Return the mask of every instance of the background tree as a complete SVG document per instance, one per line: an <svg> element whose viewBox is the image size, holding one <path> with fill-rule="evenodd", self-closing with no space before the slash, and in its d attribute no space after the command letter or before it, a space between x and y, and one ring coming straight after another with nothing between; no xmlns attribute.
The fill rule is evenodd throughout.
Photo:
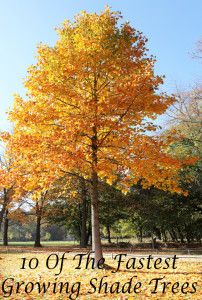
<svg viewBox="0 0 202 300"><path fill-rule="evenodd" d="M1 155L0 158L0 226L1 226L3 219L3 217L6 212L13 199L14 188L15 184L15 180L13 176L12 169L12 162L11 158L4 156L6 155Z"/></svg>
<svg viewBox="0 0 202 300"><path fill-rule="evenodd" d="M196 48L193 54L193 58L197 59L201 61L202 61L202 38L200 39L199 39L197 43Z"/></svg>
<svg viewBox="0 0 202 300"><path fill-rule="evenodd" d="M184 139L184 142L187 142L188 147L187 150L190 150L201 157L202 145L202 88L202 84L196 84L196 86L187 92L183 92L177 91L176 96L176 102L171 107L167 114L169 115L170 129L175 127L175 133L182 137L180 140ZM184 143L183 149L180 149L178 144L178 149L182 151L182 156L186 148ZM189 151L188 155L192 154ZM192 147L188 146L192 144Z"/></svg>
<svg viewBox="0 0 202 300"><path fill-rule="evenodd" d="M126 211L126 202L124 194L120 191L121 190L116 189L115 183L114 185L110 185L104 182L99 184L99 194L100 216L100 223L105 226L108 243L111 243L111 231L112 227L115 223L117 221L127 216Z"/></svg>
<svg viewBox="0 0 202 300"><path fill-rule="evenodd" d="M89 188L89 184L88 186L83 178L71 178L71 182L67 181L66 175L57 180L49 191L48 190L49 204L45 210L45 216L48 221L53 224L56 223L61 225L65 225L68 230L80 241L80 247L86 247L88 243L90 233L89 232L90 221L89 218L90 213Z"/></svg>
<svg viewBox="0 0 202 300"><path fill-rule="evenodd" d="M6 247L8 244L8 234L9 222L14 219L18 219L22 221L24 217L21 207L23 204L25 199L24 198L25 194L22 189L16 194L17 189L18 191L18 182L19 170L15 163L15 161L12 156L5 152L4 154L0 155L0 229L3 221L3 243ZM6 141L4 139L7 134L8 133L1 134L1 141L4 142Z"/></svg>

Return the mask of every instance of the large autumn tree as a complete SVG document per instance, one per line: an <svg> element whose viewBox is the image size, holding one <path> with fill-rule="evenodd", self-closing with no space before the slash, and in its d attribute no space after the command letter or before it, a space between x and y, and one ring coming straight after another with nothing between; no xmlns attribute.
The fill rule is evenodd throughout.
<svg viewBox="0 0 202 300"><path fill-rule="evenodd" d="M170 106L174 99L158 91L159 85L163 84L163 78L154 74L154 67L155 59L148 55L146 47L146 38L128 23L120 24L121 15L106 8L101 14L81 12L73 22L66 20L57 31L59 38L54 47L40 44L38 48L37 62L28 69L28 75L25 81L27 92L26 101L16 94L13 110L9 116L14 123L14 131L12 145L12 150L19 149L28 162L34 164L43 158L43 162L50 166L50 172L59 176L64 173L86 179L91 185L92 243L96 261L102 258L102 252L99 227L98 200L98 180L105 180L110 184L119 176L120 188L126 190L130 185L140 181L145 188L152 185L165 190L180 191L177 182L177 172L181 165L179 161L169 156L165 151L168 141L164 142L157 137L147 136L146 131L157 129L152 122Z"/></svg>

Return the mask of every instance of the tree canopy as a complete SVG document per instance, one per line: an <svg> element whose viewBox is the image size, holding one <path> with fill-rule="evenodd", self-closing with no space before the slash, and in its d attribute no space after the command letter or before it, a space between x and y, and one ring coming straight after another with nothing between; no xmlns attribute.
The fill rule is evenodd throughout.
<svg viewBox="0 0 202 300"><path fill-rule="evenodd" d="M176 99L158 91L159 87L163 82L163 77L155 75L154 71L155 57L149 56L146 46L147 39L127 22L120 25L121 14L106 8L101 14L81 12L73 22L66 20L57 31L59 37L54 47L42 44L38 46L37 62L28 69L28 75L24 84L27 91L26 100L16 94L13 109L10 113L10 119L14 124L14 130L10 140L10 149L19 156L21 161L26 161L35 174L39 170L46 171L44 178L44 186L50 183L63 174L80 177L90 182L92 187L91 198L93 251L95 250L97 260L102 257L99 229L98 212L98 180L105 180L112 184L118 177L122 191L127 191L130 186L140 181L144 188L151 186L161 189L176 192L183 192L178 183L178 171L187 161L171 156L166 150L171 138L162 139L158 136L148 136L146 132L157 130L153 121L169 107Z"/></svg>

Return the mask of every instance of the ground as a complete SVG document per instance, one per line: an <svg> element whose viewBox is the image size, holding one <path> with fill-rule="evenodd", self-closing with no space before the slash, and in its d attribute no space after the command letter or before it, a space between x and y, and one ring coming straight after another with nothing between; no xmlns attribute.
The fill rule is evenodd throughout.
<svg viewBox="0 0 202 300"><path fill-rule="evenodd" d="M116 299L186 299L202 299L202 291L201 287L202 279L202 261L199 257L185 258L178 258L175 263L175 270L173 267L173 255L152 254L151 265L151 269L147 268L148 257L150 253L139 254L135 253L128 253L127 257L123 256L120 270L116 272L118 261L114 259L115 255L120 252L115 250L106 253L106 264L113 268L97 269L93 270L92 268L85 269L86 265L86 258L81 265L81 269L76 269L78 262L78 257L73 261L74 256L82 251L72 253L73 249L67 251L62 269L60 274L62 255L67 250L57 248L47 249L43 248L43 250L30 248L24 249L28 252L21 252L19 247L17 253L15 248L9 248L1 247L0 260L0 276L1 280L0 291L0 299L22 300L25 299ZM136 258L137 262L134 269L126 269L126 261ZM162 258L162 263L159 270L155 269L153 263L157 258ZM39 289L39 282L42 289L43 284L47 286L50 281L50 286L44 295ZM144 258L144 267L140 269L135 268L139 265L139 259ZM60 285L59 282L66 283L61 294L59 289ZM169 269L165 263L165 259L170 255ZM155 290L156 278L162 278L158 280L158 286ZM131 279L131 289L129 289L129 283ZM17 292L18 282L21 284ZM127 253L123 249L121 253ZM56 263L58 258L58 264L55 268ZM38 260L38 265L35 270L36 264ZM136 286L136 293L133 292ZM162 291L165 286L165 292ZM133 265L128 264L128 267ZM54 292L54 285L56 289Z"/></svg>

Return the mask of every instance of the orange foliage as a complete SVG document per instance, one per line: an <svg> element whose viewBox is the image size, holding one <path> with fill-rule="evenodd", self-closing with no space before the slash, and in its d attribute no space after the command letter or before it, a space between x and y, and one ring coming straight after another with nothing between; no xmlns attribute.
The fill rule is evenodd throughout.
<svg viewBox="0 0 202 300"><path fill-rule="evenodd" d="M107 7L100 15L83 12L75 18L74 22L65 21L61 28L57 29L59 38L54 47L40 44L38 50L37 63L29 68L25 84L27 91L27 99L23 100L20 96L16 95L13 109L10 113L10 119L14 124L14 133L10 141L10 147L16 154L21 162L25 161L28 169L33 174L32 178L38 185L47 186L64 172L68 174L78 174L87 179L91 178L93 169L100 179L107 178L109 183L113 182L121 172L123 179L120 187L126 192L129 186L141 179L144 187L153 186L166 190L181 192L178 183L178 171L184 163L166 153L167 142L146 135L147 130L155 131L156 127L149 119L153 120L167 109L174 101L173 97L157 92L158 88L163 82L163 77L154 75L154 68L155 58L147 56L146 41L142 34L131 27L128 22L118 27L120 14L112 12ZM41 170L44 175L39 177Z"/></svg>

